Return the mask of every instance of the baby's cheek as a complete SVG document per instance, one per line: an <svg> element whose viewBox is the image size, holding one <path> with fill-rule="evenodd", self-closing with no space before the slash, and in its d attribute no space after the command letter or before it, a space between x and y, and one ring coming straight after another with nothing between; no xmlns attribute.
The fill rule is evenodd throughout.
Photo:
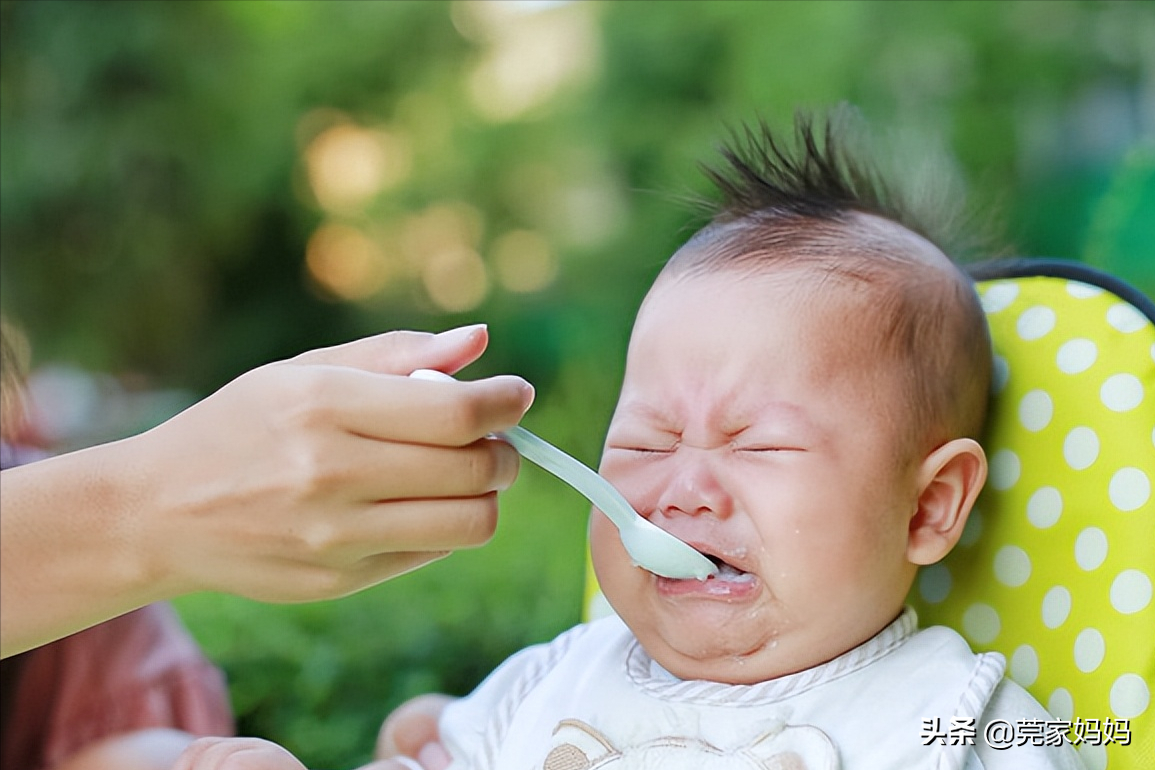
<svg viewBox="0 0 1155 770"><path fill-rule="evenodd" d="M601 591L605 593L605 586L614 584L614 575L618 569L617 564L620 560L619 551L625 552L619 538L617 543L613 542L616 536L612 531L613 527L600 513L592 512L591 516L589 534L590 557L595 576Z"/></svg>
<svg viewBox="0 0 1155 770"><path fill-rule="evenodd" d="M603 457L598 473L611 483L626 499L637 512L647 516L656 510L658 500L664 485L661 470L654 461L644 456L634 457L630 452L607 450Z"/></svg>
<svg viewBox="0 0 1155 770"><path fill-rule="evenodd" d="M621 544L620 538L616 529L602 513L592 510L590 522L590 543L591 551L596 563L599 558L610 558L619 550L624 553L624 548Z"/></svg>
<svg viewBox="0 0 1155 770"><path fill-rule="evenodd" d="M591 557L596 575L601 586L613 586L621 579L622 573L632 567L632 561L622 545L618 531L606 517L598 512L592 512L590 524L590 541Z"/></svg>

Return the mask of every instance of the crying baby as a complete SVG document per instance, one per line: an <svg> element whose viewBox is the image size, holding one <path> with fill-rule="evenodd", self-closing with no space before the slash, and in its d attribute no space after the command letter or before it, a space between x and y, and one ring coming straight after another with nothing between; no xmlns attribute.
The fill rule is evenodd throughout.
<svg viewBox="0 0 1155 770"><path fill-rule="evenodd" d="M980 734L988 721L1050 718L1022 688L1003 677L1005 662L997 653L975 654L958 634L941 626L922 630L904 601L919 566L938 561L955 545L986 476L986 456L977 442L985 417L991 366L990 340L973 284L875 173L844 148L837 124L799 120L791 147L762 127L747 132L745 144L723 150L724 164L709 172L723 199L710 221L670 258L643 301L633 327L619 400L608 431L600 471L643 517L699 550L720 568L708 580L664 578L635 566L612 524L595 509L589 526L592 561L600 587L615 613L512 656L469 696L446 707L439 722L440 740L459 768L596 768L655 751L666 770L699 770L705 756L735 759L718 767L809 768L1078 768L1071 746L1025 746L997 752L984 745L924 745L920 730L926 716L970 721Z"/></svg>

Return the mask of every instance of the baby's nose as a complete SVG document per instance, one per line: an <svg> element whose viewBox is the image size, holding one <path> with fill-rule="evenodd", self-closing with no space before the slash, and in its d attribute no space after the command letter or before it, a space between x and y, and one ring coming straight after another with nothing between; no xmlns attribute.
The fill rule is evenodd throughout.
<svg viewBox="0 0 1155 770"><path fill-rule="evenodd" d="M660 496L658 508L665 516L678 514L695 516L710 515L720 518L728 518L733 512L733 498L710 465L709 457L688 458L672 471L672 477Z"/></svg>

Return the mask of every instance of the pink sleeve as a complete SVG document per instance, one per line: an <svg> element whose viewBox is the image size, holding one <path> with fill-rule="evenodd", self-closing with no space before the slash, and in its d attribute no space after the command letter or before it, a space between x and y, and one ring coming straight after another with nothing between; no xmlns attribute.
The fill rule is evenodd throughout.
<svg viewBox="0 0 1155 770"><path fill-rule="evenodd" d="M40 770L60 762L90 742L116 734L151 727L172 727L197 735L232 735L233 723L223 675L201 653L170 606L158 603L133 612L30 652L23 664L10 723L5 728L4 770Z"/></svg>

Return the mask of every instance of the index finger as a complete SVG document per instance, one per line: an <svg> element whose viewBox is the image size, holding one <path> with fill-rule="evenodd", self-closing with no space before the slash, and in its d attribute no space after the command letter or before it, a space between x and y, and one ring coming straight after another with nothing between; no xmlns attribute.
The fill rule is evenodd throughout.
<svg viewBox="0 0 1155 770"><path fill-rule="evenodd" d="M335 367L328 371L321 398L337 424L347 431L370 438L399 442L443 446L466 446L491 433L507 429L518 423L532 402L534 395L533 387L521 377L504 375L473 381L436 382Z"/></svg>
<svg viewBox="0 0 1155 770"><path fill-rule="evenodd" d="M393 331L326 348L320 348L301 354L284 363L297 364L323 364L347 366L382 373L406 375L417 368L429 368L454 372L474 361L484 352L488 343L488 329L483 323L449 330L437 334L404 330Z"/></svg>

